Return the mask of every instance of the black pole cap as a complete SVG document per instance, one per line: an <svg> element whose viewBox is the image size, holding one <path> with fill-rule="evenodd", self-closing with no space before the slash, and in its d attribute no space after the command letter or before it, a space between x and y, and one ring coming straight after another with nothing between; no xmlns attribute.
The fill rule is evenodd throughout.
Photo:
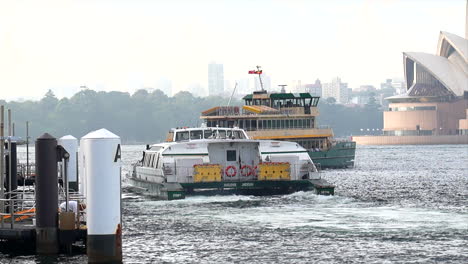
<svg viewBox="0 0 468 264"><path fill-rule="evenodd" d="M56 138L48 133L44 133L44 134L37 138L36 140L56 140Z"/></svg>

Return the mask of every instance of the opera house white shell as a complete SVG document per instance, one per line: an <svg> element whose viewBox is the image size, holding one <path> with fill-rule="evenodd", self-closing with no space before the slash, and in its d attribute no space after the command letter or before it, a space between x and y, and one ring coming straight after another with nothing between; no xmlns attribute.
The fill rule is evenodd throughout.
<svg viewBox="0 0 468 264"><path fill-rule="evenodd" d="M443 135L468 135L468 126L465 128L468 112L468 40L447 32L440 32L438 47L436 55L419 52L403 52L405 78L407 85L407 90L405 94L385 98L390 102L388 110L384 112L384 135L393 136Z"/></svg>

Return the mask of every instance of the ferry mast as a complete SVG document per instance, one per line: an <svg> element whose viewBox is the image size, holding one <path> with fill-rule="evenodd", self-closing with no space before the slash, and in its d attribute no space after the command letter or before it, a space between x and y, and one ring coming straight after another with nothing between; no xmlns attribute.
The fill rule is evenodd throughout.
<svg viewBox="0 0 468 264"><path fill-rule="evenodd" d="M262 66L256 66L257 70L252 70L247 73L252 74L258 74L261 88L262 93L263 92L265 91L263 85L263 83L261 77L262 72L261 67Z"/></svg>

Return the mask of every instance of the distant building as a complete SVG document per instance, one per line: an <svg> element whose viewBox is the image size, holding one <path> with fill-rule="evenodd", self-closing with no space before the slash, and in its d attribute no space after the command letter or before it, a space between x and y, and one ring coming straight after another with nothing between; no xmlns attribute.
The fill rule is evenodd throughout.
<svg viewBox="0 0 468 264"><path fill-rule="evenodd" d="M300 93L305 92L304 87L302 85L302 81L300 80L294 80L289 83L289 84L286 88L287 92L289 90L290 92L295 93Z"/></svg>
<svg viewBox="0 0 468 264"><path fill-rule="evenodd" d="M406 85L402 78L394 78L392 79L385 79L387 80L383 83L381 83L381 90L393 90L393 94L392 95L402 94L406 92Z"/></svg>
<svg viewBox="0 0 468 264"><path fill-rule="evenodd" d="M402 94L406 92L406 84L403 79L397 78L393 78L391 84L394 89L396 94Z"/></svg>
<svg viewBox="0 0 468 264"><path fill-rule="evenodd" d="M368 95L356 95L352 97L349 102L353 104L362 105L368 104L370 96Z"/></svg>
<svg viewBox="0 0 468 264"><path fill-rule="evenodd" d="M347 83L343 83L339 77L333 78L331 83L326 83L322 84L322 97L325 99L331 97L335 98L337 103L344 104L348 103L348 85Z"/></svg>
<svg viewBox="0 0 468 264"><path fill-rule="evenodd" d="M208 92L210 96L215 95L223 95L224 93L224 77L223 64L211 63L208 66Z"/></svg>
<svg viewBox="0 0 468 264"><path fill-rule="evenodd" d="M318 96L322 97L322 85L320 80L318 79L317 79L314 84L306 84L304 85L305 89L305 92L309 92L312 96Z"/></svg>
<svg viewBox="0 0 468 264"><path fill-rule="evenodd" d="M381 89L394 89L394 87L392 85L392 79L385 79L387 80L383 83L381 83L380 88Z"/></svg>
<svg viewBox="0 0 468 264"><path fill-rule="evenodd" d="M375 92L377 89L372 85L362 85L358 88L355 88L354 91L357 92Z"/></svg>

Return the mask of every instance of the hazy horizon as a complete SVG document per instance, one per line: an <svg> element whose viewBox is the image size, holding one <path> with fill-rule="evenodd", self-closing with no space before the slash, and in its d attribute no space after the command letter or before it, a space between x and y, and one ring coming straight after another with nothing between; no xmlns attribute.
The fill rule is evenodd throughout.
<svg viewBox="0 0 468 264"><path fill-rule="evenodd" d="M300 79L303 84L312 82L318 78L323 82L330 82L332 78L338 76L351 87L369 84L378 87L386 78L403 77L402 51L413 51L435 53L439 31L447 31L464 37L466 0L440 1L367 0L351 1L214 1L210 0L198 1L177 0L173 1L109 1L52 1L26 1L0 2L0 99L40 98L51 88L59 98L64 90L78 91L83 84L96 91L120 91L132 93L140 88L156 88L161 80L171 80L173 93L198 85L207 91L207 67L212 60L224 64L224 79L233 85L236 80L248 78L247 71L261 64L265 74L271 77L272 86Z"/></svg>

